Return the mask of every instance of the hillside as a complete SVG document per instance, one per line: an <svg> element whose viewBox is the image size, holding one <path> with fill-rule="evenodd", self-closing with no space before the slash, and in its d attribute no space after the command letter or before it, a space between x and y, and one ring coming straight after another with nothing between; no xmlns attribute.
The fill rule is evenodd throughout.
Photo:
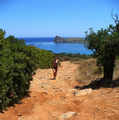
<svg viewBox="0 0 119 120"><path fill-rule="evenodd" d="M88 88L82 90L78 89L82 86L83 86L87 85L96 79L101 77L101 75L97 74L97 69L95 65L95 60L93 59L88 59L86 60L82 60L73 62L67 61L62 62L62 67L59 68L58 75L56 80L51 80L52 76L52 70L50 69L38 69L33 77L33 81L31 82L30 91L30 96L27 97L22 100L21 103L17 104L14 106L7 109L4 113L0 113L0 120L54 120L119 120L119 86L109 86L101 87L96 89ZM119 73L118 68L116 68L117 70L115 73L115 79Z"/></svg>

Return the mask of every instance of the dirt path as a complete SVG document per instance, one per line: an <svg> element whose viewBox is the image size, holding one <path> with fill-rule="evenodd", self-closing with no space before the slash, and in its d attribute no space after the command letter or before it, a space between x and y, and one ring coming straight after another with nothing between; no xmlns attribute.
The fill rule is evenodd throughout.
<svg viewBox="0 0 119 120"><path fill-rule="evenodd" d="M36 71L36 75L33 76L33 81L31 82L30 93L30 97L25 98L23 99L21 104L16 104L15 106L8 108L8 110L3 113L0 114L0 120L119 120L119 88L114 89L110 88L104 89L104 88L97 90L92 90L90 94L84 95L80 95L80 94L76 96L74 93L75 92L73 88L77 83L76 84L75 78L75 74L78 66L75 64L71 63L67 61L62 63L62 68L59 68L58 75L56 80L51 80L52 76L52 70L50 69L39 69ZM71 117L71 112L74 113ZM68 119L68 114L69 114L70 117Z"/></svg>

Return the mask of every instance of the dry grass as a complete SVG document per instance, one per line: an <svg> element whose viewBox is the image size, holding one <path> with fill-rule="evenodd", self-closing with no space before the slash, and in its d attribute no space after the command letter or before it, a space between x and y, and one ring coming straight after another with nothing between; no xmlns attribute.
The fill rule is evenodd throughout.
<svg viewBox="0 0 119 120"><path fill-rule="evenodd" d="M79 69L76 73L76 79L80 84L81 85L86 85L90 83L95 80L99 79L103 77L103 73L101 73L101 72L97 66L96 65L96 59L92 58L88 58L90 59L83 59L76 62L78 65L79 63ZM115 80L119 79L119 60L116 60L116 62L115 66L113 79Z"/></svg>
<svg viewBox="0 0 119 120"><path fill-rule="evenodd" d="M79 63L79 69L76 74L76 79L80 84L85 85L90 83L90 82L99 78L102 77L102 74L99 74L99 71L97 66L96 65L96 60L92 58L85 60L80 60Z"/></svg>

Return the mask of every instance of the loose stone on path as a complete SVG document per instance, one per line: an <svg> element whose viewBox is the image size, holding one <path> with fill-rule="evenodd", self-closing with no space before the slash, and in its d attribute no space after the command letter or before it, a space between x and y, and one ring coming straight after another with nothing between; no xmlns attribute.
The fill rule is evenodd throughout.
<svg viewBox="0 0 119 120"><path fill-rule="evenodd" d="M75 112L69 112L62 114L59 118L59 120L65 120L70 118L78 114Z"/></svg>

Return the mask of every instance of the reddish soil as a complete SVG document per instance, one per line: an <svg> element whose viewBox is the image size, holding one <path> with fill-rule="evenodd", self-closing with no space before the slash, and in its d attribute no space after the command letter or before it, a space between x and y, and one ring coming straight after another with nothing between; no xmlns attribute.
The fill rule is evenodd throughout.
<svg viewBox="0 0 119 120"><path fill-rule="evenodd" d="M62 62L62 66L58 71L58 75L56 80L51 80L52 76L52 70L50 69L39 69L36 71L36 75L33 76L33 80L31 83L30 92L30 96L25 98L21 101L21 104L17 104L13 106L8 108L4 113L0 113L0 120L61 120L60 117L63 113L66 113L72 111L72 112L76 112L77 114L66 120L119 120L119 87L115 88L101 88L96 90L92 90L91 94L79 96L75 96L71 91L74 87L74 86L78 84L75 79L75 74L78 68L78 64L76 64L72 63L68 61L66 62Z"/></svg>

